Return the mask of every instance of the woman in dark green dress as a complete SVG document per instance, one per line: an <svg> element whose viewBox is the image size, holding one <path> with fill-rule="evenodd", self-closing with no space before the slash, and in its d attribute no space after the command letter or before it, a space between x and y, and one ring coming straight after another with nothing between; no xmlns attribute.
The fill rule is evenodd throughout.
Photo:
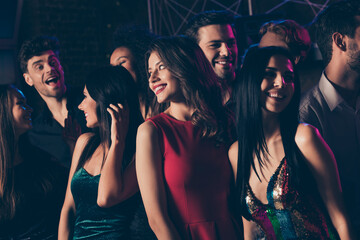
<svg viewBox="0 0 360 240"><path fill-rule="evenodd" d="M84 99L78 108L85 113L87 127L92 128L94 132L81 135L77 141L74 152L66 196L61 215L59 227L59 239L129 239L129 227L136 208L140 200L136 178L134 161L136 130L142 119L139 109L135 83L127 70L122 67L107 66L94 71L85 79Z"/></svg>

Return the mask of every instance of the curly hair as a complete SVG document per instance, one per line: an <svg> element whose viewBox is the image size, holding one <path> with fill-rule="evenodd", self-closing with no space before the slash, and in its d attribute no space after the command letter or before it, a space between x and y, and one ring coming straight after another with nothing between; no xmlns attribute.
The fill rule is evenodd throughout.
<svg viewBox="0 0 360 240"><path fill-rule="evenodd" d="M38 36L30 40L28 40L23 43L19 52L18 58L20 65L20 66L22 73L27 73L28 71L27 66L29 58L30 59L35 56L39 56L44 52L50 50L52 50L55 54L58 59L59 57L59 53L60 45L59 41L56 37L46 36Z"/></svg>
<svg viewBox="0 0 360 240"><path fill-rule="evenodd" d="M129 25L123 26L117 28L113 35L113 51L120 47L124 47L129 49L134 58L135 74L136 74L138 90L140 94L140 101L145 107L146 112L150 105L154 95L148 88L148 81L145 66L145 54L148 49L149 45L156 37L156 35L151 33L146 27L139 25Z"/></svg>
<svg viewBox="0 0 360 240"><path fill-rule="evenodd" d="M296 22L292 20L286 19L288 20L281 20L271 21L266 23L262 25L259 32L260 36L264 36L268 32L272 32L282 37L284 42L288 45L290 51L296 56L300 56L301 61L306 58L307 54L310 49L311 45L311 40L308 31L303 27Z"/></svg>

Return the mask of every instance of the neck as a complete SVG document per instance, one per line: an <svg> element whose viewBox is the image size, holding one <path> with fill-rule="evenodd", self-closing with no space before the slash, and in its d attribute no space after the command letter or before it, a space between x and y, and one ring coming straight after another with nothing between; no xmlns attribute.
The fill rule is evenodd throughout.
<svg viewBox="0 0 360 240"><path fill-rule="evenodd" d="M332 83L337 85L345 89L346 89L354 91L358 91L360 87L360 73L357 71L351 69L346 63L345 67L344 64L335 61L331 61L326 67L325 69L325 73L327 77Z"/></svg>
<svg viewBox="0 0 360 240"><path fill-rule="evenodd" d="M235 78L235 74L233 74L231 78L221 80L222 94L223 105L224 105L230 100L232 92L232 84Z"/></svg>
<svg viewBox="0 0 360 240"><path fill-rule="evenodd" d="M328 79L332 84L340 95L349 105L355 107L357 98L359 96L360 90L360 73L351 69L350 69L347 64L345 68L343 64L338 64L337 62L331 61L325 69L325 74Z"/></svg>
<svg viewBox="0 0 360 240"><path fill-rule="evenodd" d="M188 121L191 120L191 117L194 112L194 109L186 104L182 102L171 102L169 108L164 112L167 114L178 120L184 121Z"/></svg>
<svg viewBox="0 0 360 240"><path fill-rule="evenodd" d="M264 135L266 142L271 141L271 139L280 135L280 125L279 114L272 113L268 112L265 110L262 111L263 115L263 127Z"/></svg>
<svg viewBox="0 0 360 240"><path fill-rule="evenodd" d="M64 127L66 117L67 118L68 113L66 105L67 105L67 101L66 97L64 97L59 99L55 98L48 98L43 100L45 101L47 106L52 114L53 118L62 126Z"/></svg>

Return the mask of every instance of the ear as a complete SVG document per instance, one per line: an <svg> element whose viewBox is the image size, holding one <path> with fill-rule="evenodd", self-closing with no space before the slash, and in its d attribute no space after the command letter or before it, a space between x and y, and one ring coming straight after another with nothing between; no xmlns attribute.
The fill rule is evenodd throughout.
<svg viewBox="0 0 360 240"><path fill-rule="evenodd" d="M342 51L346 51L346 43L343 35L337 32L335 32L332 36L333 42L335 45L336 46Z"/></svg>
<svg viewBox="0 0 360 240"><path fill-rule="evenodd" d="M33 86L34 85L33 81L28 73L24 73L23 76L25 80L25 81L29 86Z"/></svg>

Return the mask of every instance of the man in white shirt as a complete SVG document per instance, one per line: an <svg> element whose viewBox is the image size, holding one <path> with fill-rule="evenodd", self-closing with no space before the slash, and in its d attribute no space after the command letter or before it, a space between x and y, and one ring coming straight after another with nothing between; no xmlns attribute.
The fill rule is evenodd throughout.
<svg viewBox="0 0 360 240"><path fill-rule="evenodd" d="M316 40L323 57L325 68L318 84L303 96L300 105L300 117L301 121L311 124L317 127L334 154L337 162L344 198L344 202L355 230L360 234L360 183L359 179L360 169L360 2L354 1L342 1L331 5L320 13L316 21Z"/></svg>

